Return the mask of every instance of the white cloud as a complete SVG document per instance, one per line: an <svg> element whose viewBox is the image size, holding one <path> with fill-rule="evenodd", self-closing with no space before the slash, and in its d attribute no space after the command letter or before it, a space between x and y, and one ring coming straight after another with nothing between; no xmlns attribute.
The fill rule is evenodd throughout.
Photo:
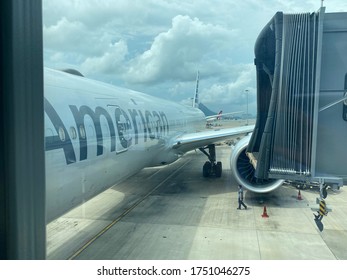
<svg viewBox="0 0 347 280"><path fill-rule="evenodd" d="M229 107L230 107L229 111L236 111L238 107L245 103L247 98L246 93L247 89L250 95L250 96L254 97L255 89L255 72L254 65L250 64L246 64L244 65L239 65L233 69L234 74L230 75L230 81L223 83L216 83L212 84L209 88L202 89L200 96L202 103L207 104L211 104L211 108L216 108L215 110L221 106L225 104L230 104Z"/></svg>
<svg viewBox="0 0 347 280"><path fill-rule="evenodd" d="M278 10L287 13L310 12L317 11L320 6L320 1L316 0L301 1L297 0L276 0L260 1L256 0L228 1L195 0L189 1L143 0L43 0L43 27L45 65L54 68L76 68L91 77L177 101L193 97L196 71L200 70L201 76L200 91L203 102L216 111L220 109L220 104L231 108L224 111L236 110L230 107L245 107L244 89L249 89L250 104L255 108L255 91L256 84L254 60L254 44L262 28L267 24ZM347 11L347 2L339 0L326 0L327 12Z"/></svg>
<svg viewBox="0 0 347 280"><path fill-rule="evenodd" d="M105 33L100 32L97 34L90 32L83 22L77 21L71 21L64 17L63 17L53 25L48 26L44 25L43 28L44 45L45 57L45 62L53 64L56 58L55 54L59 52L61 60L60 63L64 62L69 64L74 64L78 67L85 60L90 57L100 56L107 52L112 44L112 37Z"/></svg>
<svg viewBox="0 0 347 280"><path fill-rule="evenodd" d="M64 49L69 51L74 50L78 50L85 41L87 34L86 30L83 24L80 22L74 21L73 23L64 17L62 17L56 24L49 26L43 25L44 43L44 48L59 48Z"/></svg>
<svg viewBox="0 0 347 280"><path fill-rule="evenodd" d="M82 71L87 74L99 73L110 74L118 74L123 72L125 67L124 65L125 61L125 57L128 53L127 43L121 39L120 41L110 45L101 56L88 57L82 64L81 67Z"/></svg>
<svg viewBox="0 0 347 280"><path fill-rule="evenodd" d="M227 47L226 42L230 41L236 34L231 30L226 30L220 26L204 23L197 18L192 19L188 16L179 15L173 18L171 27L168 31L163 32L156 36L149 50L132 60L126 77L128 81L135 83L156 83L168 80L190 80L194 76L198 64L213 64L218 67L218 63L214 63L211 59L213 53L217 49L220 51ZM208 72L213 72L218 70L209 68Z"/></svg>

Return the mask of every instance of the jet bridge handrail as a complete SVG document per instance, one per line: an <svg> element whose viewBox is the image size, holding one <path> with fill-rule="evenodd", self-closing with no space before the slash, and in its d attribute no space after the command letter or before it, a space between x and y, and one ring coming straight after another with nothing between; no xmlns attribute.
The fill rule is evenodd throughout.
<svg viewBox="0 0 347 280"><path fill-rule="evenodd" d="M343 98L337 100L333 102L328 104L329 105L324 106L319 109L319 112L321 112L334 106L335 105L340 104L338 103L343 102L346 107L347 105L347 91L346 91Z"/></svg>

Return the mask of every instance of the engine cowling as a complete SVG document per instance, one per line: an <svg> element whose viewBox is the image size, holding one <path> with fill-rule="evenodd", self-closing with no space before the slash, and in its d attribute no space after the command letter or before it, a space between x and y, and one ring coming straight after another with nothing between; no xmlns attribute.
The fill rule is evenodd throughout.
<svg viewBox="0 0 347 280"><path fill-rule="evenodd" d="M279 187L283 184L284 180L272 179L262 180L258 179L254 176L255 170L248 157L246 154L246 150L251 137L250 135L243 138L235 144L232 148L230 159L230 166L233 174L237 182L243 186L247 189L254 192L260 193L264 193L272 191Z"/></svg>

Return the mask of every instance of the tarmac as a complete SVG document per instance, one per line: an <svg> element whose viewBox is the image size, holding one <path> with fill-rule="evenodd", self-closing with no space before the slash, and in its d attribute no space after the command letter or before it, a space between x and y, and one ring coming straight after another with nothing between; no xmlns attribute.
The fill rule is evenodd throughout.
<svg viewBox="0 0 347 280"><path fill-rule="evenodd" d="M260 194L244 191L244 201L249 208L245 210L237 210L237 184L231 173L229 160L231 147L224 143L217 146L217 159L223 162L223 173L221 178L203 178L202 167L207 157L197 150L186 154L179 160L165 167L147 168L122 183L112 187L94 198L47 225L47 259L112 260L326 260L347 259L347 190L346 186L337 191L329 190L326 202L332 210L322 221L324 229L320 230L314 220L312 206L317 208L316 199L320 194L317 187L300 190L290 184L285 184L269 194ZM268 217L263 217L265 210Z"/></svg>

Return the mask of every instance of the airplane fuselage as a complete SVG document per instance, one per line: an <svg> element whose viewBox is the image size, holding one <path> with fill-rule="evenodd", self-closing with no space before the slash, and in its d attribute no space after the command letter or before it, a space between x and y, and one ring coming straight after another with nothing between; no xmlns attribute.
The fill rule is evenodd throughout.
<svg viewBox="0 0 347 280"><path fill-rule="evenodd" d="M45 69L45 132L46 154L46 187L47 221L51 220L113 185L129 177L145 167L170 163L178 159L181 154L170 148L175 138L185 133L194 132L204 129L205 123L205 117L200 110L140 93L87 79L59 71Z"/></svg>

